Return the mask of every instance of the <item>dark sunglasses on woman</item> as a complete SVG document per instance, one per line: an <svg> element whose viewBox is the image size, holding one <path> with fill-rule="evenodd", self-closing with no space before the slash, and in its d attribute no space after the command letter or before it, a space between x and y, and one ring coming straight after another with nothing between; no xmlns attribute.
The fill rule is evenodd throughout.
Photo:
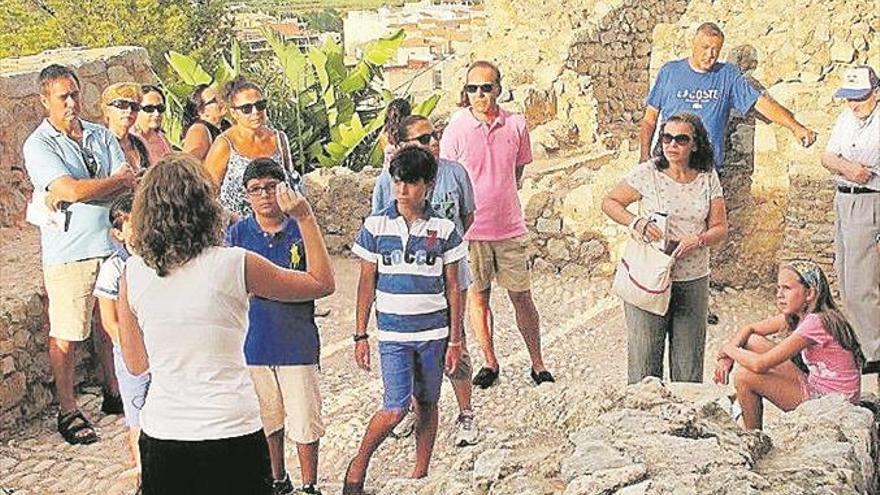
<svg viewBox="0 0 880 495"><path fill-rule="evenodd" d="M254 109L258 111L265 111L267 107L267 99L262 99L252 103L247 103L233 108L240 111L245 114L251 114Z"/></svg>
<svg viewBox="0 0 880 495"><path fill-rule="evenodd" d="M122 110L130 110L136 112L141 110L141 105L137 102L127 100L123 100L114 100L108 103L108 107L109 106Z"/></svg>
<svg viewBox="0 0 880 495"><path fill-rule="evenodd" d="M691 142L692 138L690 135L684 134L673 135L668 133L661 133L660 138L662 143L667 145L674 141L679 145L685 145Z"/></svg>
<svg viewBox="0 0 880 495"><path fill-rule="evenodd" d="M154 113L156 112L160 114L164 113L166 111L166 107L163 103L158 105L145 105L141 107L141 111L148 113Z"/></svg>
<svg viewBox="0 0 880 495"><path fill-rule="evenodd" d="M439 131L433 131L435 132L423 134L406 140L406 142L418 141L421 145L427 145L431 143L432 138L439 141L442 135Z"/></svg>

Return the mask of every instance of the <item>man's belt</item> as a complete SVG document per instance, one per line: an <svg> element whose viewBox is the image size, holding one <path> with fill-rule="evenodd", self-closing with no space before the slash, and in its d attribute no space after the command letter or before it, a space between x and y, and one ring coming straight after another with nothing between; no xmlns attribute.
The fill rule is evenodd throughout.
<svg viewBox="0 0 880 495"><path fill-rule="evenodd" d="M880 193L880 191L864 187L856 186L850 186L838 185L836 189L840 192L850 194L861 194L876 193Z"/></svg>

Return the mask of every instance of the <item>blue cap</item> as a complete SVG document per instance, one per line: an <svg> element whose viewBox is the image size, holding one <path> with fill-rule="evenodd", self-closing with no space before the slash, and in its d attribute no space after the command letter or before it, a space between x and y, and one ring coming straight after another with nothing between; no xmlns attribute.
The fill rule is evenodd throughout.
<svg viewBox="0 0 880 495"><path fill-rule="evenodd" d="M874 70L870 66L864 65L847 69L843 76L841 86L834 95L835 98L842 98L850 100L860 100L868 97L872 91L880 86L880 81Z"/></svg>

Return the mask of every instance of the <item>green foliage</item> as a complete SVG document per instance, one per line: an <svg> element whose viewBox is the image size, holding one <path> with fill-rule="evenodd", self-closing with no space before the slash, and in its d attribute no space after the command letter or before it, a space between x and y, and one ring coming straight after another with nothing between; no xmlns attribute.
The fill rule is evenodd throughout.
<svg viewBox="0 0 880 495"><path fill-rule="evenodd" d="M343 18L339 11L335 9L326 9L322 10L316 10L304 12L301 16L308 28L317 32L334 32L341 33L343 30Z"/></svg>
<svg viewBox="0 0 880 495"><path fill-rule="evenodd" d="M233 42L231 50L231 61L227 61L225 57L219 56L219 62L212 74L206 71L201 64L191 57L177 52L171 51L165 54L165 58L170 69L176 75L177 81L168 80L164 84L168 106L168 117L163 120L163 130L173 145L180 147L180 139L182 131L182 121L185 103L189 95L194 91L195 87L201 84L208 84L219 90L225 83L235 78L240 73L241 63L241 51L237 42Z"/></svg>
<svg viewBox="0 0 880 495"><path fill-rule="evenodd" d="M5 0L0 1L0 57L21 56L36 53L46 49L70 46L101 47L117 45L135 45L145 47L153 57L152 66L161 75L164 70L164 59L160 56L172 49L204 59L226 48L231 38L231 20L226 16L224 0Z"/></svg>
<svg viewBox="0 0 880 495"><path fill-rule="evenodd" d="M194 58L172 52L167 54L168 63L175 73L178 81L166 83L171 94L171 113L165 122L178 121L182 107L176 102L182 102L197 83L212 83L218 87L241 71L263 87L268 100L271 122L290 137L293 158L301 167L303 172L319 166L345 166L357 170L366 165L379 165L382 154L376 152L377 137L385 119L385 106L394 96L377 88L382 76L382 66L395 56L405 37L401 30L367 45L362 58L351 68L344 64L342 46L328 37L321 47L311 47L305 52L293 44L284 43L272 32L267 30L263 33L272 52L272 57L256 57L241 68L237 45L233 48L232 63L222 59L212 75ZM428 115L436 106L439 94L415 106L421 114ZM166 132L175 137L171 122Z"/></svg>

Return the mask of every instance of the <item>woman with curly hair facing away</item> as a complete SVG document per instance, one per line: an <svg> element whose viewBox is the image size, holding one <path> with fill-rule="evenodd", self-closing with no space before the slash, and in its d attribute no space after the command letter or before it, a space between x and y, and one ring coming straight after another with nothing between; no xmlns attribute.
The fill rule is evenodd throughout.
<svg viewBox="0 0 880 495"><path fill-rule="evenodd" d="M853 328L834 303L826 277L819 266L809 261L796 261L781 265L778 273L776 301L781 314L747 326L738 332L724 345L718 355L715 377L716 383L727 383L730 371L735 361L740 367L735 377L736 396L742 408L744 428L761 430L763 421L763 398L767 399L785 411L791 411L804 401L833 393L840 394L853 403L858 402L861 386L860 371L865 360ZM792 333L778 343L772 342L765 336L787 331ZM805 373L790 360L799 353L809 372Z"/></svg>
<svg viewBox="0 0 880 495"><path fill-rule="evenodd" d="M652 159L639 164L605 197L601 208L614 222L629 226L633 233L650 242L664 241L667 252L673 256L671 298L667 312L662 315L654 314L628 303L624 303L627 331L628 363L628 383L635 383L650 375L663 378L663 361L665 344L668 337L670 376L672 381L702 382L709 292L709 246L722 242L728 231L726 208L718 175L713 164L713 150L706 130L698 115L682 113L671 117L661 125L659 137ZM631 214L625 207L639 201L639 215ZM665 233L655 220L666 217Z"/></svg>
<svg viewBox="0 0 880 495"><path fill-rule="evenodd" d="M296 220L301 230L308 271L283 269L260 256L239 248L223 247L222 210L214 195L214 188L198 162L186 153L171 153L147 171L137 191L131 216L133 231L132 246L137 255L130 258L121 284L119 300L120 340L125 362L131 373L152 372L151 388L140 415L142 434L139 443L142 461L143 494L270 494L270 462L256 395L248 374L242 350L246 333L249 295L281 301L305 301L326 296L335 290L330 260L310 206L303 197L282 183L277 186L276 198L282 210Z"/></svg>

